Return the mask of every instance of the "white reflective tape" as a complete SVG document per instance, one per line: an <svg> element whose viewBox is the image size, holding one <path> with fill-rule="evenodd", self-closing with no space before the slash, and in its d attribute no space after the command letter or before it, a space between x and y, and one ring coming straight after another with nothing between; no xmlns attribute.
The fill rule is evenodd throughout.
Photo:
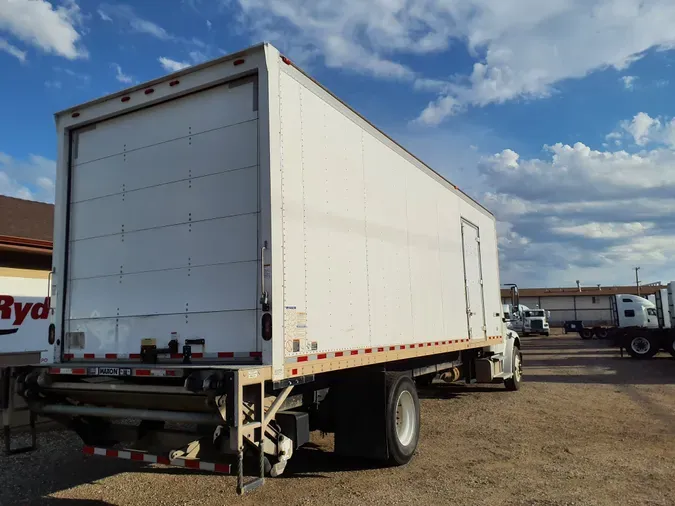
<svg viewBox="0 0 675 506"><path fill-rule="evenodd" d="M106 450L107 449L101 448L94 448L94 454L96 455L105 456L107 455Z"/></svg>

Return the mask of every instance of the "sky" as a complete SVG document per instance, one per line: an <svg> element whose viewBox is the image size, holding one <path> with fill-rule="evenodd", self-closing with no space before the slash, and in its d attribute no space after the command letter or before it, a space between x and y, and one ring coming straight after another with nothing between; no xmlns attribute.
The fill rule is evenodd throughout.
<svg viewBox="0 0 675 506"><path fill-rule="evenodd" d="M495 214L498 220L501 280L525 286L554 286L632 284L636 265L644 282L675 280L675 66L675 3L670 0L373 0L129 0L123 3L88 0L0 0L0 177L0 194L53 203L56 144L53 114L59 110L264 41L271 42L333 92Z"/></svg>

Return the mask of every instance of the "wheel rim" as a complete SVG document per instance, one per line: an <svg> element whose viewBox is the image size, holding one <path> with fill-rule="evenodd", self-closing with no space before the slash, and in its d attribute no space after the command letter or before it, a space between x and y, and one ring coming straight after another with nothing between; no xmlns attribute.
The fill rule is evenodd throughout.
<svg viewBox="0 0 675 506"><path fill-rule="evenodd" d="M635 337L631 342L631 349L637 354L645 354L649 352L651 348L651 344L649 340L643 337Z"/></svg>
<svg viewBox="0 0 675 506"><path fill-rule="evenodd" d="M522 366L521 361L520 354L517 350L515 353L514 360L514 376L516 380L516 381L520 381L522 376Z"/></svg>
<svg viewBox="0 0 675 506"><path fill-rule="evenodd" d="M415 406L413 398L409 391L406 390L401 392L398 398L396 408L396 432L398 440L402 446L408 446L413 439L415 432L416 419L415 414Z"/></svg>

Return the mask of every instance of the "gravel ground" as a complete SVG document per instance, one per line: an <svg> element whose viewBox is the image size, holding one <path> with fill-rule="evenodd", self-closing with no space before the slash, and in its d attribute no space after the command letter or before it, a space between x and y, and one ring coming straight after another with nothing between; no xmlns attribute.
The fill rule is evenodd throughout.
<svg viewBox="0 0 675 506"><path fill-rule="evenodd" d="M332 438L314 435L312 445L296 454L283 477L267 480L264 488L242 498L235 496L235 478L80 455L78 439L67 433L55 430L40 434L41 449L33 454L0 458L0 504L97 505L164 505L279 504L421 504L557 506L630 505L674 505L675 497L675 361L665 355L643 362L619 358L618 353L597 341L583 341L566 335L547 338L527 338L524 345L526 381L519 392L505 392L502 387L434 385L422 391L422 431L418 455L404 468L377 469L338 459L331 455Z"/></svg>

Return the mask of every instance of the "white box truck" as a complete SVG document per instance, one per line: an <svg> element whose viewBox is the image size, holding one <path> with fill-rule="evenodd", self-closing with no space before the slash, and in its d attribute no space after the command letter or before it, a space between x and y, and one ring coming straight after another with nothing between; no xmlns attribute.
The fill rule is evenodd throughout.
<svg viewBox="0 0 675 506"><path fill-rule="evenodd" d="M22 367L49 362L48 353L52 351L46 339L49 322L49 291L48 271L43 271L28 269L0 268L0 416L3 428L3 444L5 453L10 454L22 453L35 448L35 438L33 437L32 446L17 448L11 447L11 431L14 427L30 424L34 428L36 420L34 414L29 414L24 401L16 396L14 385L17 373Z"/></svg>
<svg viewBox="0 0 675 506"><path fill-rule="evenodd" d="M87 453L236 473L240 494L260 485L266 472L277 476L297 448L308 441L310 429L335 433L336 453L380 459L399 466L411 460L419 437L419 404L414 378L506 383L507 389L518 389L521 379L520 340L505 329L502 316L495 219L489 212L368 122L266 43L56 114L58 157L53 276L53 324L47 338L52 351L48 367L33 368L20 378L19 389L35 411L65 423L83 439ZM244 463L251 457L255 465L254 480L244 484ZM120 424L117 419L139 419L136 425ZM181 431L168 424L182 421Z"/></svg>

